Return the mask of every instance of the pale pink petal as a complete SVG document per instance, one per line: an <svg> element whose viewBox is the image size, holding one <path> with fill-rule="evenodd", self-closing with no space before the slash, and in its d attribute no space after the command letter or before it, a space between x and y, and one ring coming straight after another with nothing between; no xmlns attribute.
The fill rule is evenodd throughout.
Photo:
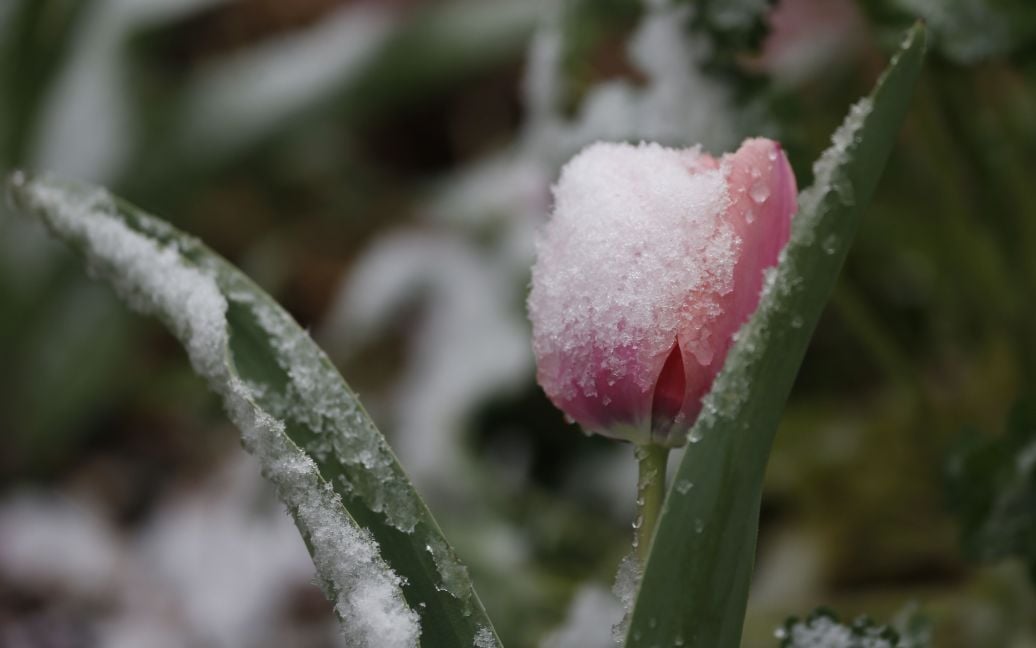
<svg viewBox="0 0 1036 648"><path fill-rule="evenodd" d="M723 220L733 226L741 242L734 274L734 286L729 293L716 297L722 311L703 326L691 324L686 335L706 336L711 343L711 355L704 358L685 352L684 361L687 378L687 399L682 410L684 421L693 422L700 411L702 397L708 392L715 377L721 368L732 343L734 334L756 309L763 284L765 269L776 265L780 251L789 238L791 218L796 208L796 181L780 144L770 140L759 138L745 141L736 153L724 156L720 164L725 173L729 204L722 216ZM702 301L702 295L688 295L689 311Z"/></svg>

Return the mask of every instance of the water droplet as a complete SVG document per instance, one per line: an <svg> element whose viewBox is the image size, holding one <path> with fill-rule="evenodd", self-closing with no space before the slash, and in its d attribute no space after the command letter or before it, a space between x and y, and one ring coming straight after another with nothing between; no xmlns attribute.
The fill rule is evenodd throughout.
<svg viewBox="0 0 1036 648"><path fill-rule="evenodd" d="M778 156L778 154L776 148L772 148L768 154L768 159L771 161L776 161Z"/></svg>
<svg viewBox="0 0 1036 648"><path fill-rule="evenodd" d="M753 223L755 219L755 215L754 211L750 210L748 210L745 214L745 219L748 224L752 224Z"/></svg>
<svg viewBox="0 0 1036 648"><path fill-rule="evenodd" d="M694 486L693 482L685 479L680 479L676 484L676 489L680 494L684 495L688 493Z"/></svg>
<svg viewBox="0 0 1036 648"><path fill-rule="evenodd" d="M688 436L688 441L693 444L697 443L701 441L702 437L701 431L694 427L689 431Z"/></svg>
<svg viewBox="0 0 1036 648"><path fill-rule="evenodd" d="M836 235L832 234L825 238L822 244L822 248L825 253L829 255L833 254L837 251L838 247L838 239Z"/></svg>
<svg viewBox="0 0 1036 648"><path fill-rule="evenodd" d="M632 526L633 529L640 529L643 523L643 517L639 515L638 515L636 519L633 521Z"/></svg>
<svg viewBox="0 0 1036 648"><path fill-rule="evenodd" d="M753 201L760 204L765 202L769 197L770 191L768 183L760 179L753 183L750 189L750 195Z"/></svg>
<svg viewBox="0 0 1036 648"><path fill-rule="evenodd" d="M695 529L695 533L699 534L703 532L705 526L703 521L699 518L696 518L694 523Z"/></svg>
<svg viewBox="0 0 1036 648"><path fill-rule="evenodd" d="M798 329L802 327L804 324L803 318L799 315L795 315L791 320L790 324L791 324L792 328Z"/></svg>

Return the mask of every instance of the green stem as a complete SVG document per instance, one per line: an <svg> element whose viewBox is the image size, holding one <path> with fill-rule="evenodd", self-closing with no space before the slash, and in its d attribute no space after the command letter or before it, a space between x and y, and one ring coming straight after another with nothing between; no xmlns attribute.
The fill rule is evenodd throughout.
<svg viewBox="0 0 1036 648"><path fill-rule="evenodd" d="M652 539L665 496L666 468L669 448L655 445L636 446L635 455L638 461L639 475L637 486L637 516L634 526L635 530L634 545L638 558L642 566L646 565Z"/></svg>

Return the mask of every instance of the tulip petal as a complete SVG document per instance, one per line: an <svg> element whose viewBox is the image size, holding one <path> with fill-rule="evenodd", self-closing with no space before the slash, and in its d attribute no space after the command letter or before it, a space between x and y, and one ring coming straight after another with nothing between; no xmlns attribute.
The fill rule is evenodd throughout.
<svg viewBox="0 0 1036 648"><path fill-rule="evenodd" d="M540 385L555 404L586 429L640 443L680 445L728 351L733 334L757 306L764 268L774 264L789 232L788 221L795 202L794 180L780 147L769 139L747 140L737 152L717 160L696 148L676 150L653 144L595 144L582 151L564 167L554 193L553 216L539 240L528 304Z"/></svg>
<svg viewBox="0 0 1036 648"><path fill-rule="evenodd" d="M734 273L732 291L717 297L720 307L719 314L709 319L706 327L686 330L681 340L687 346L685 339L707 337L710 344L711 356L684 354L688 392L682 413L690 426L701 410L701 399L709 390L726 357L736 332L757 308L764 281L764 271L777 264L779 254L789 238L791 218L796 208L797 191L793 172L780 145L772 140L758 138L746 140L737 151L722 158L720 167L724 170L729 203L721 218L736 231L740 243ZM700 295L691 295L688 300L693 305L701 300Z"/></svg>
<svg viewBox="0 0 1036 648"><path fill-rule="evenodd" d="M652 438L666 439L681 410L685 397L686 376L680 346L676 343L665 361L656 383L652 400Z"/></svg>

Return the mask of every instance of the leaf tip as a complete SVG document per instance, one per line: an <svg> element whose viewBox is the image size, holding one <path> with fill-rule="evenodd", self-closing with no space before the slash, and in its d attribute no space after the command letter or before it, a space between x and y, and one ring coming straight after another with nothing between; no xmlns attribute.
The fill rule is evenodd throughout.
<svg viewBox="0 0 1036 648"><path fill-rule="evenodd" d="M922 55L926 52L928 44L928 34L927 21L919 17L909 31L911 42L915 39L920 39L920 47Z"/></svg>
<svg viewBox="0 0 1036 648"><path fill-rule="evenodd" d="M927 52L928 44L928 31L927 22L922 18L918 18L906 32L904 37L899 47L895 58L910 50L916 50L919 56L923 58Z"/></svg>

